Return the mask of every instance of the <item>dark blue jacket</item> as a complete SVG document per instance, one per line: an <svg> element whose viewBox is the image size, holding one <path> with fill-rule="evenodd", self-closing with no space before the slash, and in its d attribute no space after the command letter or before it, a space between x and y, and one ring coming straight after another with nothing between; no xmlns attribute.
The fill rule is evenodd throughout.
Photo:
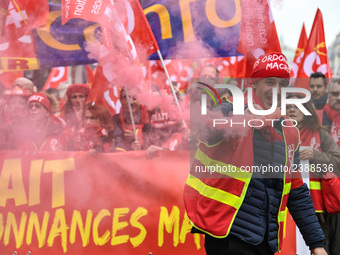
<svg viewBox="0 0 340 255"><path fill-rule="evenodd" d="M278 242L277 235L278 231L277 216L282 194L283 186L283 173L271 173L263 174L259 171L253 173L253 177L250 183L243 203L234 221L230 234L237 237L246 242L256 245L260 244L266 236L269 245L273 252L277 251L278 247ZM291 190L287 205L308 246L312 248L317 247L323 247L322 243L324 236L316 216L312 200L307 186L305 184L295 189ZM254 165L259 167L268 165L275 166L285 165L285 146L284 141L280 142L276 141L272 144L264 137L260 130L254 130L253 146L254 154ZM294 156L294 164L300 164L298 149ZM283 132L279 122L275 122L277 125L277 132Z"/></svg>

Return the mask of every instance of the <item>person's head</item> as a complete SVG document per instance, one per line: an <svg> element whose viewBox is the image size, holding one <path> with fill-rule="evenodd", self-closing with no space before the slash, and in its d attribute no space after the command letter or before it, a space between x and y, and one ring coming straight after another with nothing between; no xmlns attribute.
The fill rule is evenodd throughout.
<svg viewBox="0 0 340 255"><path fill-rule="evenodd" d="M91 102L86 105L85 110L85 114L84 119L85 126L97 125L97 126L105 128L108 131L112 131L114 128L112 117L109 111L103 106Z"/></svg>
<svg viewBox="0 0 340 255"><path fill-rule="evenodd" d="M207 64L202 67L199 73L199 78L219 78L219 70L215 66L211 64Z"/></svg>
<svg viewBox="0 0 340 255"><path fill-rule="evenodd" d="M273 89L277 87L277 91L278 105L280 102L281 88L289 86L290 73L290 69L288 65L287 58L281 53L271 53L261 56L255 63L251 75L251 84L253 88L255 94L264 108L265 109L270 109L272 105L273 101Z"/></svg>
<svg viewBox="0 0 340 255"><path fill-rule="evenodd" d="M328 101L329 99L329 105L331 109L335 111L340 113L340 79L334 79L332 82L331 86Z"/></svg>
<svg viewBox="0 0 340 255"><path fill-rule="evenodd" d="M287 116L293 119L297 122L297 126L300 130L303 127L311 130L316 131L322 128L319 118L316 112L313 104L311 100L307 102L302 104L305 109L308 109L306 110L312 114L310 115L304 115L302 111L298 109L296 105L292 104L288 104L286 109L287 111ZM301 99L305 97L299 94L290 94L286 97L289 99Z"/></svg>
<svg viewBox="0 0 340 255"><path fill-rule="evenodd" d="M66 94L68 98L68 103L69 101L72 106L72 107L75 111L79 111L83 109L85 106L86 101L89 94L90 89L88 85L86 84L73 84L68 87Z"/></svg>
<svg viewBox="0 0 340 255"><path fill-rule="evenodd" d="M42 93L33 93L28 100L28 116L31 122L41 125L47 122L51 115L51 106L47 96Z"/></svg>
<svg viewBox="0 0 340 255"><path fill-rule="evenodd" d="M311 98L314 100L318 100L323 97L326 93L327 89L327 79L323 73L319 72L315 72L310 75L309 84L309 89L311 93Z"/></svg>
<svg viewBox="0 0 340 255"><path fill-rule="evenodd" d="M124 112L128 112L129 111L128 107L128 103L126 91L125 89L122 89L120 93L120 99L122 106L122 108ZM134 113L138 112L140 108L140 104L135 96L132 96L130 93L129 96L132 112Z"/></svg>
<svg viewBox="0 0 340 255"><path fill-rule="evenodd" d="M5 109L6 115L12 122L16 122L21 120L27 116L27 101L29 96L27 92L23 90L18 87L14 87L13 89L4 94L5 105Z"/></svg>
<svg viewBox="0 0 340 255"><path fill-rule="evenodd" d="M49 95L53 95L58 101L60 99L59 95L59 91L55 88L49 88L45 90L44 93Z"/></svg>
<svg viewBox="0 0 340 255"><path fill-rule="evenodd" d="M34 87L35 87L32 81L24 77L20 77L15 80L12 85L12 88L17 87L21 89L26 91L29 95L32 95L34 92Z"/></svg>

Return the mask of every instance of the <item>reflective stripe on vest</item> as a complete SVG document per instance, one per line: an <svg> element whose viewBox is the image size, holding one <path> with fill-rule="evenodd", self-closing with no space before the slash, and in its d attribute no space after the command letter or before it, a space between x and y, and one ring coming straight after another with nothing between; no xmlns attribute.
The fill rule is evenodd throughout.
<svg viewBox="0 0 340 255"><path fill-rule="evenodd" d="M240 200L240 197L230 193L210 186L205 184L199 179L193 176L194 175L189 175L188 179L186 184L198 191L202 196L218 201L227 205L229 205L234 208L237 209L241 206L243 200ZM241 197L244 194L242 193Z"/></svg>
<svg viewBox="0 0 340 255"><path fill-rule="evenodd" d="M310 181L310 189L317 190L321 190L321 182L319 181Z"/></svg>
<svg viewBox="0 0 340 255"><path fill-rule="evenodd" d="M188 215L191 222L196 228L212 236L222 238L228 235L237 213L243 202L251 179L252 173L240 168L242 165L249 166L253 166L253 136L252 131L241 140L234 149L227 149L233 146L225 141L212 146L200 143L193 162L191 174L188 179L184 191L184 200ZM285 172L281 200L277 218L278 228L278 246L280 251L284 229L285 211L291 187L291 178L290 174ZM294 156L299 144L299 134L297 128L287 127L283 127L283 133L286 151L285 169L289 169L294 160ZM196 166L206 167L205 170L217 169L218 167L227 169L234 168L235 172L228 171L215 173L212 177L218 176L220 178L206 178L207 175L200 179L194 176L198 174L194 172Z"/></svg>

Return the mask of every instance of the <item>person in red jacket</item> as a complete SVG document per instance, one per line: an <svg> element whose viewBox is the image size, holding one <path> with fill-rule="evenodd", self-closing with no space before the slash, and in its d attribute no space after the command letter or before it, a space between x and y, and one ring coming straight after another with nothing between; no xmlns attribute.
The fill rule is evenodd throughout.
<svg viewBox="0 0 340 255"><path fill-rule="evenodd" d="M49 101L47 97L42 93L33 93L28 100L28 118L29 124L27 128L30 134L24 139L19 147L19 150L30 151L60 151L64 150L64 142L62 133L63 131L63 125L59 119L55 118L51 111L51 106Z"/></svg>

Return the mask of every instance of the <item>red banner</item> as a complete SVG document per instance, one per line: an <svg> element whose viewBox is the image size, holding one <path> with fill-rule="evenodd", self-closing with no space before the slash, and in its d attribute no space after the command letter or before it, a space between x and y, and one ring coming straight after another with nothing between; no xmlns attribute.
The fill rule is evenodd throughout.
<svg viewBox="0 0 340 255"><path fill-rule="evenodd" d="M185 214L182 196L184 186L189 170L189 152L167 152L151 160L145 160L145 151L108 154L98 154L91 158L87 152L70 152L27 154L2 151L0 157L1 162L0 183L0 254L25 254L29 251L33 254L147 254L204 254L203 236L190 234L191 226Z"/></svg>

